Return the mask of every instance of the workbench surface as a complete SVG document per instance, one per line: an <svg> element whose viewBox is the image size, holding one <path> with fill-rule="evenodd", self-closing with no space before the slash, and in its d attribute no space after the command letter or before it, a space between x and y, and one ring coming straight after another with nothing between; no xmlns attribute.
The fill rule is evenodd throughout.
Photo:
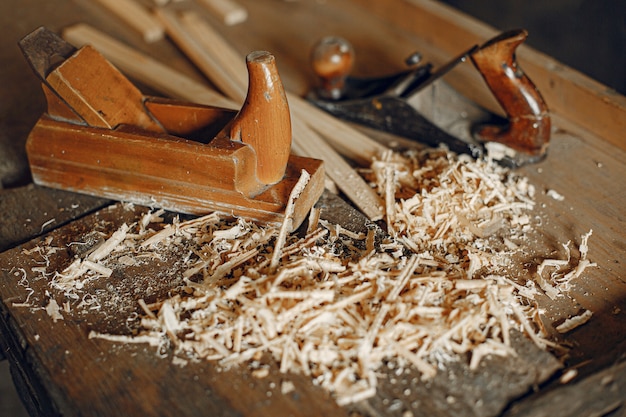
<svg viewBox="0 0 626 417"><path fill-rule="evenodd" d="M6 189L0 188L0 309L0 359L6 355L16 375L18 388L32 415L297 415L409 415L486 415L529 416L538 415L619 415L626 407L626 369L623 356L626 351L626 194L623 183L626 176L626 142L602 137L605 125L590 133L589 122L577 124L556 104L555 128L548 157L540 163L519 169L537 189L535 214L544 222L534 238L533 250L525 254L527 265L537 265L542 259L563 254L562 244L571 240L577 248L583 235L593 229L589 242L589 258L598 265L586 271L580 283L566 296L553 301L544 296L539 302L549 321L575 315L586 309L593 312L592 321L567 334L553 336L571 348L563 369L577 369L578 377L564 385L537 370L556 367L548 355L535 352L524 339L519 341L519 358L514 361L490 358L484 371L472 375L464 368L453 369L429 385L419 384L418 372L403 375L404 385L382 384L379 395L368 402L343 408L305 376L279 373L275 366L266 379L254 378L245 366L224 371L207 361L178 367L167 354L160 355L149 345L116 343L87 337L90 331L104 332L122 329L129 312L121 306L117 313L76 315L54 322L44 308L24 308L26 279L34 292L33 301L42 305L47 285L29 272L42 261L30 251L51 236L56 245L88 232L94 224L105 224L109 233L139 217L144 209L113 205L107 200L46 189L29 184L24 140L46 106L40 86L17 47L18 40L42 24L55 32L70 24L86 22L124 41L200 81L207 82L168 39L148 45L121 22L89 0L7 0L0 7L0 18L5 36L0 40L0 80L0 177ZM364 50L355 69L359 75L376 75L400 70L405 57L419 49L436 61L443 59L430 40L418 37L403 24L380 19L381 13L371 13L365 0L339 2L256 0L241 0L250 13L245 24L228 27L216 25L242 55L254 50L267 50L275 54L286 89L304 96L310 85L309 50L320 37L333 33L350 39L357 51ZM67 266L70 253L51 256L50 261ZM141 283L128 276L126 286L141 295ZM296 388L288 393L281 393L280 386L287 378ZM524 376L512 377L512 366L528 370ZM456 405L448 401L453 390L460 399ZM560 86L551 84L548 103ZM417 1L416 5L430 9L430 2ZM556 191L564 199L551 198L550 190ZM538 383L544 384L536 393L528 393ZM409 2L393 1L408 8Z"/></svg>

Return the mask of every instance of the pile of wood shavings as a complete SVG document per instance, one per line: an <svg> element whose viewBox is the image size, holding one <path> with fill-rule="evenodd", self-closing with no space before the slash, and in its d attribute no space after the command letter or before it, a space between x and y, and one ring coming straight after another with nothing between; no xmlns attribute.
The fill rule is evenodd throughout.
<svg viewBox="0 0 626 417"><path fill-rule="evenodd" d="M159 212L150 214L133 226L124 225L96 250L76 261L52 281L54 286L68 293L79 291L82 280L109 276L117 264L133 262L134 257L157 259L174 248L187 253L180 273L183 284L178 295L153 304L140 303L144 312L139 333L134 336L94 333L89 336L117 341L147 343L176 352L177 358L205 358L228 368L270 354L283 372L298 372L311 376L314 382L333 393L341 406L376 395L377 371L386 360L395 360L403 366L415 366L427 380L459 354L470 354L470 369L476 369L485 355L516 355L509 341L509 329L519 329L541 347L549 345L535 321L534 284L519 285L500 272L530 227L528 212L533 207L534 188L524 179L488 160L476 160L439 151L403 154L389 153L364 173L385 201L389 238L377 244L373 232L363 236L326 223L311 225L305 237L289 236L281 243L279 227L263 227L238 219L226 219L214 214L186 222L175 222L156 232L147 226L159 220Z"/></svg>

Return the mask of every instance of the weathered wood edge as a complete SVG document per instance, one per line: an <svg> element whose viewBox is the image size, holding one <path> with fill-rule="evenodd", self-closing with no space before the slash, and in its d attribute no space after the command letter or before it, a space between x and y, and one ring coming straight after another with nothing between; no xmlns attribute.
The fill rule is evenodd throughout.
<svg viewBox="0 0 626 417"><path fill-rule="evenodd" d="M26 242L49 231L62 226L83 216L111 204L111 200L83 195L67 191L59 190L30 184L26 186L4 190L0 190L0 212L4 213L4 217L0 225L0 253Z"/></svg>
<svg viewBox="0 0 626 417"><path fill-rule="evenodd" d="M580 416L596 416L623 415L626 405L626 362L621 362L592 375L578 381L563 385L540 396L533 396L524 401L513 404L511 408L504 413L502 417L538 417L559 415Z"/></svg>
<svg viewBox="0 0 626 417"><path fill-rule="evenodd" d="M626 98L615 91L548 56L530 47L523 45L518 50L517 56L521 66L537 86L545 99L551 111L564 117L568 123L578 125L618 147L626 149L623 133L626 129ZM392 0L384 2L373 0L352 0L384 20L421 38L428 44L449 58L473 44L480 44L497 34L498 30L451 7L431 0ZM479 92L476 87L483 84L477 71L467 65L466 71L456 72L455 79L445 78L458 90L491 109L494 103L488 92Z"/></svg>
<svg viewBox="0 0 626 417"><path fill-rule="evenodd" d="M29 415L34 417L45 416L57 416L58 412L47 390L42 383L39 375L36 371L33 365L33 360L27 347L24 347L27 343L18 325L8 311L3 302L0 302L0 350L10 364L11 376L17 392Z"/></svg>

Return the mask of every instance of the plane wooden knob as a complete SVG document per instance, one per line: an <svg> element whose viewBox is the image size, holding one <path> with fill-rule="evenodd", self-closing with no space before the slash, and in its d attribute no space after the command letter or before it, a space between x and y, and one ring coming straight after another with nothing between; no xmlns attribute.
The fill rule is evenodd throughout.
<svg viewBox="0 0 626 417"><path fill-rule="evenodd" d="M337 100L341 98L345 87L345 80L352 68L355 56L354 51L350 43L344 39L336 36L330 36L322 39L314 46L311 59L313 69L320 81L321 85L317 92L321 98Z"/></svg>
<svg viewBox="0 0 626 417"><path fill-rule="evenodd" d="M255 150L257 158L257 177L260 182L266 184L275 184L283 178L291 150L291 119L286 94L277 70L274 56L264 51L256 51L249 54L246 59L249 76L249 83L247 97L239 113L234 120L230 132L231 140L238 140L249 145Z"/></svg>

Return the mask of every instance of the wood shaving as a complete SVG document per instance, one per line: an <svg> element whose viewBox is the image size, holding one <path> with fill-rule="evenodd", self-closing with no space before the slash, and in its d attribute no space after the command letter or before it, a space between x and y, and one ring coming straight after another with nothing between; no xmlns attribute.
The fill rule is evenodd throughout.
<svg viewBox="0 0 626 417"><path fill-rule="evenodd" d="M553 300L568 292L571 288L572 281L581 276L588 267L597 267L597 264L592 262L587 259L588 251L588 240L592 233L592 229L581 237L581 243L579 247L580 256L576 264L572 266L572 260L570 246L571 242L567 242L563 247L566 253L566 259L546 259L538 266L536 274L536 281L549 298ZM544 271L552 270L548 277Z"/></svg>
<svg viewBox="0 0 626 417"><path fill-rule="evenodd" d="M566 384L572 381L578 374L578 373L577 369L570 369L563 373L563 375L559 378L559 382L562 384Z"/></svg>
<svg viewBox="0 0 626 417"><path fill-rule="evenodd" d="M287 380L283 380L281 383L281 393L284 395L288 394L294 391L295 391L295 386L292 381Z"/></svg>
<svg viewBox="0 0 626 417"><path fill-rule="evenodd" d="M585 310L584 312L576 316L567 319L561 324L556 327L556 330L560 333L566 333L588 322L591 318L593 314L590 310Z"/></svg>
<svg viewBox="0 0 626 417"><path fill-rule="evenodd" d="M59 320L64 320L63 316L60 312L61 310L58 304L55 299L51 298L45 308L46 313L51 317L54 322L56 322Z"/></svg>
<svg viewBox="0 0 626 417"><path fill-rule="evenodd" d="M425 380L433 378L449 358L468 355L470 369L477 369L485 357L515 355L509 339L509 329L519 329L541 348L552 346L535 320L537 314L534 285L520 285L502 272L513 251L523 248L523 235L531 229L527 211L534 207L534 188L527 180L488 160L476 160L438 150L387 154L363 173L385 202L388 238L376 243L373 234L358 234L324 222L317 223L318 213L312 213L306 236L288 235L283 228L257 225L241 219L224 218L214 214L183 222L176 220L157 231L148 228L153 221L160 223L162 213L151 213L133 225L124 225L89 255L81 257L52 279L52 286L74 297L81 292L81 281L107 278L119 268L163 258L168 252L183 253L178 279L183 283L175 295L152 304L139 300L140 322L135 336L93 333L89 337L127 343L147 343L184 358L213 360L223 367L238 366L266 355L278 365L281 372L297 372L311 377L313 382L332 393L340 405L361 401L376 394L379 367L388 360L397 361L400 367L415 367ZM558 276L555 291L593 264L586 261L588 234L580 248L581 257L574 273ZM256 368L254 375L263 378L267 367ZM545 263L538 275L552 264Z"/></svg>
<svg viewBox="0 0 626 417"><path fill-rule="evenodd" d="M293 229L292 225L293 221L293 215L296 201L304 190L310 179L310 174L304 170L302 170L301 175L291 192L285 211L285 220L281 226L271 260L270 265L273 270L277 267L282 254L282 251L288 232Z"/></svg>
<svg viewBox="0 0 626 417"><path fill-rule="evenodd" d="M551 189L546 192L546 195L558 201L564 201L565 197L556 191L552 189Z"/></svg>

